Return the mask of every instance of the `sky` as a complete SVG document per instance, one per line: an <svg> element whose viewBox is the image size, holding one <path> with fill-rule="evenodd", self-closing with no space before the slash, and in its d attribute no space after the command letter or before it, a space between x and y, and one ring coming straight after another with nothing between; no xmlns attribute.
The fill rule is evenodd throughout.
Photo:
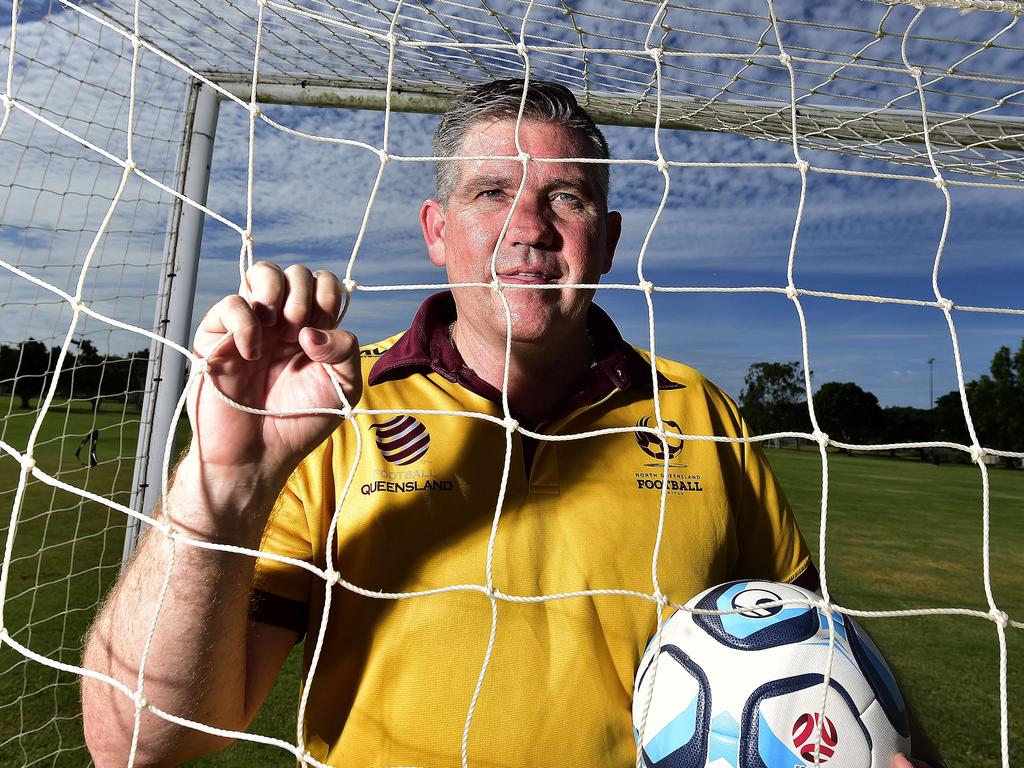
<svg viewBox="0 0 1024 768"><path fill-rule="evenodd" d="M801 181L795 168L672 168L669 196L644 258L644 277L661 287L785 287ZM942 192L930 183L811 172L794 258L794 284L804 289L928 301L946 206ZM16 112L0 142L0 254L15 253L25 269L73 293L94 232L121 177L119 167ZM345 271L379 162L367 149L304 139L259 122L255 138L254 234L256 258ZM802 297L814 383L849 380L876 394L882 404L928 407L930 399L956 388L953 347L945 316L935 309ZM121 158L126 153L127 44L115 34L92 30L64 9L57 21L39 22L29 5L19 26L14 95ZM801 359L801 336L794 304L782 294L695 292L655 295L657 352L697 367L736 398L751 363ZM941 294L961 305L1024 309L1022 190L953 187L950 229L937 278ZM95 256L82 293L94 307L133 324L150 324L170 197L133 177ZM389 163L354 266L354 277L361 286L435 283L445 278L428 262L418 222L419 205L432 191L432 165L419 161ZM183 94L177 69L150 54L139 76L134 151L143 169L166 183L173 178ZM664 191L664 177L651 165L615 165L610 204L624 215L624 231L608 283L637 283L638 256ZM223 103L217 128L207 206L221 217L245 225L249 115L236 104ZM671 161L718 163L793 163L793 146L721 132L664 130L659 135L662 156ZM27 282L0 272L1 341L17 341L28 332L60 344L71 316L67 305ZM1017 347L1024 336L1024 316L955 312L954 319L967 379L983 374L999 346ZM383 112L272 106L265 112L282 126L314 135L382 144ZM193 326L207 306L237 287L239 238L235 231L209 217L204 230ZM367 343L403 330L427 291L356 292L345 324ZM680 50L749 50L717 35L756 39L761 30L748 17L687 17L680 9L666 43ZM647 305L639 292L607 289L597 296L631 342L649 348ZM392 114L389 152L408 157L427 156L436 115ZM931 170L803 148L800 155L815 168L931 177ZM876 24L885 7L851 2L844 15L821 4L789 2L781 9L811 21ZM614 159L657 159L653 129L609 126L606 130ZM601 34L631 36L619 46L642 46L650 9L629 3ZM1022 62L1024 35L1013 29L995 49L970 64L985 73ZM688 81L694 95L709 95L735 61L709 58L673 83ZM114 352L147 346L143 338L85 319L78 329L94 334ZM1006 24L1006 17L978 13L966 18L955 36L987 38ZM843 85L842 99L880 100L883 88L870 72ZM223 44L205 34L173 43L178 53L201 59ZM301 37L282 23L267 56L268 71L280 65L274 55ZM934 95L938 108L965 108L956 78ZM792 25L787 40L793 47L822 45L806 27ZM538 40L567 38L552 14L534 30ZM785 94L786 81L762 72L767 93ZM560 73L553 58L536 54L537 72ZM715 8L763 12L762 3L732 2ZM1006 96L1014 92L1012 84L982 83L977 88ZM881 58L899 56L898 44L885 40L875 52ZM0 1L0 34L9 32L9 4ZM926 15L933 32L955 17ZM631 57L608 55L605 74ZM302 49L291 61L318 61L315 52ZM839 50L844 31L823 42ZM1017 119L1022 111L1011 102L1004 114ZM953 61L971 50L950 45ZM244 53L245 34L229 41Z"/></svg>

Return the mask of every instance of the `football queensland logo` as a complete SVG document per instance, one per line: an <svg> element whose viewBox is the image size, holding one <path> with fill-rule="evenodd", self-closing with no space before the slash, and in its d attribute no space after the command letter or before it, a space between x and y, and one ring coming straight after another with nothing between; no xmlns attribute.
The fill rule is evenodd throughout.
<svg viewBox="0 0 1024 768"><path fill-rule="evenodd" d="M657 422L653 416L644 416L637 421L634 436L637 444L646 456L654 460L643 465L645 469L633 473L638 490L660 492L664 489L672 494L703 493L702 478L698 468L689 468L678 460L684 449L684 440L680 437L666 436L664 443L660 436L651 431L657 428ZM682 429L678 422L665 419L662 423L667 431L682 434ZM664 467L667 458L668 468Z"/></svg>
<svg viewBox="0 0 1024 768"><path fill-rule="evenodd" d="M400 415L381 423L374 424L369 428L376 431L375 442L382 455L389 463L401 466L408 465L425 455L429 449L430 437L425 426L419 420L407 415Z"/></svg>
<svg viewBox="0 0 1024 768"><path fill-rule="evenodd" d="M639 447L651 458L662 461L666 458L665 449L667 449L669 461L675 458L681 453L685 442L680 438L674 438L666 436L665 442L656 434L644 431L635 431L634 436ZM656 420L649 416L645 416L638 420L636 427L643 429L657 429ZM682 434L682 430L677 422L669 420L662 420L667 430Z"/></svg>

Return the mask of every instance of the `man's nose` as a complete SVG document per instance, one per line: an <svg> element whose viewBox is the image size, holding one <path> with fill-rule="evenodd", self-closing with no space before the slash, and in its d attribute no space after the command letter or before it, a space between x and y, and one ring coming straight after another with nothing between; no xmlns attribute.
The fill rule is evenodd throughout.
<svg viewBox="0 0 1024 768"><path fill-rule="evenodd" d="M524 193L514 206L505 239L507 246L524 246L546 248L552 245L556 237L556 231L552 221L553 211L545 198Z"/></svg>

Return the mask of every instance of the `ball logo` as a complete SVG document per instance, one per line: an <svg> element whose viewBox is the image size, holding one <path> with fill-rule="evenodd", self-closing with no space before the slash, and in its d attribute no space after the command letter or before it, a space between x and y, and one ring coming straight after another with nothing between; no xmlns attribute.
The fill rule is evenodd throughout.
<svg viewBox="0 0 1024 768"><path fill-rule="evenodd" d="M765 604L778 603L782 598L778 595L768 590L761 588L753 588L739 592L732 598L731 605L733 609L745 609L739 615L749 618L758 619L765 619L777 615L783 608L782 604L765 606Z"/></svg>
<svg viewBox="0 0 1024 768"><path fill-rule="evenodd" d="M793 744L799 751L801 758L813 765L820 730L820 745L819 760L822 765L834 755L838 740L838 736L835 726L827 716L821 718L820 713L804 713L795 722L793 728Z"/></svg>
<svg viewBox="0 0 1024 768"><path fill-rule="evenodd" d="M666 437L666 444L663 444L661 439L658 435L647 432L636 431L634 436L639 447L649 456L658 460L665 460L665 448L667 443L668 455L669 460L676 458L682 452L684 441L680 438ZM638 420L636 426L640 428L657 428L657 422L652 417L646 416ZM670 431L682 433L682 429L677 422L669 420L663 420L664 427Z"/></svg>
<svg viewBox="0 0 1024 768"><path fill-rule="evenodd" d="M426 454L430 441L430 436L425 426L419 420L407 415L400 415L381 423L374 424L369 428L376 431L375 443L383 456L389 463L401 466L412 463Z"/></svg>

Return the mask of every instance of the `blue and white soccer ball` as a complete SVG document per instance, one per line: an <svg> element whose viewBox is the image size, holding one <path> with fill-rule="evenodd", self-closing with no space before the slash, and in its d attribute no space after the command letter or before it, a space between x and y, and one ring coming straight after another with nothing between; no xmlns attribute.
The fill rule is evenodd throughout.
<svg viewBox="0 0 1024 768"><path fill-rule="evenodd" d="M909 726L905 705L895 681L874 643L852 619L834 613L835 646L823 719L820 708L828 659L829 627L825 613L811 604L821 598L795 585L756 581L740 581L713 587L688 601L686 608L739 612L717 615L678 611L665 621L659 649L651 642L640 662L634 687L633 724L646 766L656 768L801 768L817 764L833 768L888 768L896 752L910 753ZM642 735L639 731L649 692L650 700ZM795 599L805 604L770 605Z"/></svg>

